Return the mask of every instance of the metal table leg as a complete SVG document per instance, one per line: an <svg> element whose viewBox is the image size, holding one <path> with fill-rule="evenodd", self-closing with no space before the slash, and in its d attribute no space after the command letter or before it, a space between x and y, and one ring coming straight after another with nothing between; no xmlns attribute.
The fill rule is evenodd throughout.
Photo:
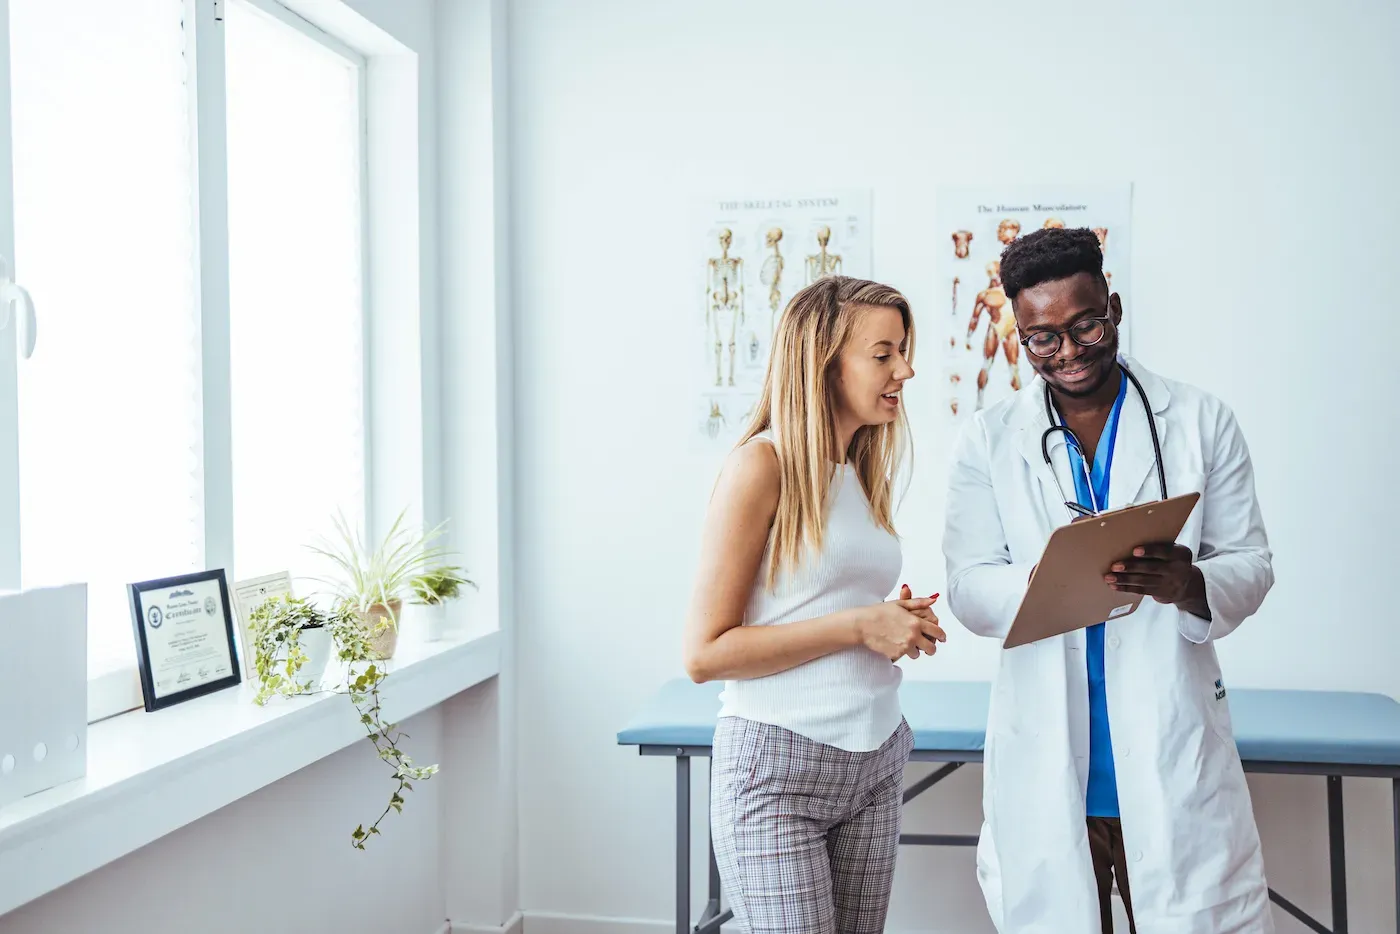
<svg viewBox="0 0 1400 934"><path fill-rule="evenodd" d="M711 836L709 848L709 900L717 909L721 898L721 885L714 848L712 836Z"/></svg>
<svg viewBox="0 0 1400 934"><path fill-rule="evenodd" d="M1327 778L1327 789L1331 874L1332 916L1332 934L1347 934L1348 929L1346 883L1346 863L1344 833L1342 777L1330 774Z"/></svg>
<svg viewBox="0 0 1400 934"><path fill-rule="evenodd" d="M709 876L708 883L708 901L700 919L693 929L692 934L719 934L721 926L733 918L732 910L721 909L721 882L714 847L709 801L706 802ZM708 763L712 783L714 761L712 756Z"/></svg>
<svg viewBox="0 0 1400 934"><path fill-rule="evenodd" d="M678 754L676 779L676 934L688 934L689 929L690 897L690 757Z"/></svg>
<svg viewBox="0 0 1400 934"><path fill-rule="evenodd" d="M1396 930L1400 932L1400 777L1392 779L1395 864L1396 921L1397 923Z"/></svg>

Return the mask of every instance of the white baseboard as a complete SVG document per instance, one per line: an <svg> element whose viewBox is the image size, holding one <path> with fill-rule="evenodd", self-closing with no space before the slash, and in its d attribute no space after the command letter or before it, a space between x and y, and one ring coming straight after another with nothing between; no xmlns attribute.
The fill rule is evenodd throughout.
<svg viewBox="0 0 1400 934"><path fill-rule="evenodd" d="M451 924L444 928L441 934L523 934L525 921L524 917L521 912L516 911L504 926L489 926L462 924Z"/></svg>
<svg viewBox="0 0 1400 934"><path fill-rule="evenodd" d="M637 919L587 916L530 911L525 914L524 934L674 934L675 928L674 922ZM726 925L725 932L730 930Z"/></svg>
<svg viewBox="0 0 1400 934"><path fill-rule="evenodd" d="M674 934L674 922L670 921L576 915L532 911L523 913L517 912L506 925L500 927L459 923L446 925L435 934ZM731 934L736 930L731 923L723 926L721 934ZM948 934L938 930L924 930L918 934Z"/></svg>
<svg viewBox="0 0 1400 934"><path fill-rule="evenodd" d="M509 931L508 934L674 934L675 926L673 921L588 916L529 911L524 914L524 926L522 931ZM453 927L453 934L495 932L499 929ZM917 934L956 934L943 929L923 929ZM731 922L722 927L723 934L731 934L737 930Z"/></svg>

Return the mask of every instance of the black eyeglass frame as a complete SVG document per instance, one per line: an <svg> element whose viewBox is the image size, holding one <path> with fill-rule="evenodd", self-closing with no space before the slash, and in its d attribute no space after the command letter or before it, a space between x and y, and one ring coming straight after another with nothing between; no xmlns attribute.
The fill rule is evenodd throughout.
<svg viewBox="0 0 1400 934"><path fill-rule="evenodd" d="M1094 346L1101 342L1108 333L1108 327L1113 325L1111 304L1105 315L1081 319L1068 328L1061 330L1037 330L1027 337L1023 337L1019 342L1025 347L1028 352L1042 359L1052 357L1059 351L1063 342L1063 335L1068 334L1073 341L1081 346L1087 347ZM1074 329L1091 322L1104 322L1104 333L1096 340L1089 342L1082 341L1073 334ZM1040 353L1030 349L1029 343L1032 338L1042 334L1053 334L1056 339L1054 347L1047 353Z"/></svg>

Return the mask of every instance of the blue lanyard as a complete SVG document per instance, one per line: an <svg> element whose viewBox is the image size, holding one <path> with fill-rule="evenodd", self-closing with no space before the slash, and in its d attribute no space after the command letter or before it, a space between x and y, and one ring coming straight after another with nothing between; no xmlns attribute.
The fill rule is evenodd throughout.
<svg viewBox="0 0 1400 934"><path fill-rule="evenodd" d="M1067 446L1071 469L1075 484L1077 497L1081 505L1091 508L1098 512L1106 508L1113 457L1116 444L1116 430L1121 410L1126 396L1127 378L1122 376L1118 395L1104 428L1097 448L1091 476L1092 488L1086 483L1083 456L1077 445L1071 441Z"/></svg>

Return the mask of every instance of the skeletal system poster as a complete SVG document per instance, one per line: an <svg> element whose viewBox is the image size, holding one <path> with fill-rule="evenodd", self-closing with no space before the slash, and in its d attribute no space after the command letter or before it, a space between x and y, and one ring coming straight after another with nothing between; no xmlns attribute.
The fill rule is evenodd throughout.
<svg viewBox="0 0 1400 934"><path fill-rule="evenodd" d="M1085 186L1067 185L954 187L939 189L935 211L939 241L935 245L938 294L944 295L942 313L921 315L920 324L940 319L943 326L920 331L937 335L942 361L939 392L941 411L956 424L966 420L970 413L992 405L1028 384L1035 375L1016 333L1011 304L1002 289L999 259L1003 250L1016 239L1042 227L1091 228L1098 237L1110 289L1121 296L1126 310L1120 344L1126 353L1130 327L1129 284L1131 184L1116 186Z"/></svg>
<svg viewBox="0 0 1400 934"><path fill-rule="evenodd" d="M797 291L820 277L833 274L870 277L870 193L837 191L702 200L696 222L696 273L704 276L703 300L695 309L695 359L699 385L695 416L703 436L724 443L732 442L749 422L761 392L774 331L786 305Z"/></svg>

